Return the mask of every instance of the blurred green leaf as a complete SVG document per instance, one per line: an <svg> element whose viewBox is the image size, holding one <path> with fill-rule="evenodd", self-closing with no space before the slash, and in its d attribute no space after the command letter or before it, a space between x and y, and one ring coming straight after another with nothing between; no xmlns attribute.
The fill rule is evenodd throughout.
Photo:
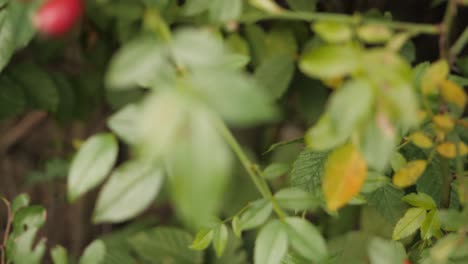
<svg viewBox="0 0 468 264"><path fill-rule="evenodd" d="M191 249L198 250L205 250L211 243L213 239L213 235L214 233L213 229L209 229L207 228L199 231L196 235L191 245L190 246Z"/></svg>
<svg viewBox="0 0 468 264"><path fill-rule="evenodd" d="M339 131L337 130L333 121L328 113L324 113L321 117L316 124L308 129L304 137L307 147L316 151L323 151L331 149L336 147L344 143L349 136L350 131Z"/></svg>
<svg viewBox="0 0 468 264"><path fill-rule="evenodd" d="M131 245L137 254L148 262L169 262L181 264L199 264L203 263L203 256L201 252L191 250L188 246L191 244L192 238L190 234L185 231L176 228L166 227L159 227L153 229L145 230L134 235L129 240Z"/></svg>
<svg viewBox="0 0 468 264"><path fill-rule="evenodd" d="M130 219L138 214L148 207L158 194L163 181L163 173L160 168L150 163L137 161L130 161L118 168L110 177L103 187L97 199L97 203L95 209L93 219L94 223L111 222L121 222Z"/></svg>
<svg viewBox="0 0 468 264"><path fill-rule="evenodd" d="M102 263L105 257L106 252L106 248L104 243L100 240L95 240L85 248L84 252L80 259L79 264L98 264Z"/></svg>
<svg viewBox="0 0 468 264"><path fill-rule="evenodd" d="M248 263L246 251L243 248L243 240L233 235L232 232L229 232L226 248L224 251L223 255L219 257L215 256L212 257L212 264L243 264Z"/></svg>
<svg viewBox="0 0 468 264"><path fill-rule="evenodd" d="M281 263L283 257L286 255L288 247L288 235L285 230L281 222L277 220L272 220L265 226L261 229L257 237L255 242L254 257L254 264L277 264Z"/></svg>
<svg viewBox="0 0 468 264"><path fill-rule="evenodd" d="M229 237L228 229L227 229L226 225L222 224L220 224L214 229L213 236L213 244L217 256L220 257L222 256L226 248Z"/></svg>
<svg viewBox="0 0 468 264"><path fill-rule="evenodd" d="M99 184L103 181L112 168L116 160L118 149L116 138L111 134L104 133L102 134L97 134L89 138L80 148L73 160L70 169L67 186L68 192L68 197L69 201L73 202L85 193Z"/></svg>
<svg viewBox="0 0 468 264"><path fill-rule="evenodd" d="M270 202L264 199L254 201L251 205L239 218L238 223L239 231L247 230L258 227L267 221L270 216L272 212L272 206Z"/></svg>
<svg viewBox="0 0 468 264"><path fill-rule="evenodd" d="M311 193L314 197L316 199L323 201L323 194L321 189L324 166L328 153L326 152L316 152L308 149L301 152L296 160L293 165L290 178L291 186L300 188Z"/></svg>
<svg viewBox="0 0 468 264"><path fill-rule="evenodd" d="M398 221L394 229L392 237L393 240L399 240L407 237L411 235L418 230L421 226L426 216L426 210L419 208L409 208L406 212L402 218Z"/></svg>
<svg viewBox="0 0 468 264"><path fill-rule="evenodd" d="M293 187L294 188L288 188L279 190L274 196L277 200L280 206L292 210L303 210L314 209L320 205L320 200L315 199L315 197L309 193L301 189Z"/></svg>
<svg viewBox="0 0 468 264"><path fill-rule="evenodd" d="M311 223L306 220L296 217L289 217L285 219L286 225L286 232L287 232L289 241L293 249L303 257L308 259L314 262L320 262L324 261L327 257L327 249L326 244L324 239L320 233Z"/></svg>
<svg viewBox="0 0 468 264"><path fill-rule="evenodd" d="M51 257L54 264L67 264L68 262L68 257L67 250L63 247L59 245L51 249Z"/></svg>
<svg viewBox="0 0 468 264"><path fill-rule="evenodd" d="M375 264L390 264L403 263L406 258L406 254L404 246L399 242L394 241L390 241L379 238L373 238L369 244L369 253L370 263Z"/></svg>
<svg viewBox="0 0 468 264"><path fill-rule="evenodd" d="M425 240L429 240L430 239L434 236L436 237L440 237L442 235L442 231L440 230L441 224L438 214L438 210L434 209L430 211L429 211L421 225L421 238Z"/></svg>
<svg viewBox="0 0 468 264"><path fill-rule="evenodd" d="M2 87L0 90L0 120L10 118L22 113L26 107L26 98L24 93L21 87L16 83L11 80L5 76L0 77L0 86Z"/></svg>
<svg viewBox="0 0 468 264"><path fill-rule="evenodd" d="M220 22L225 22L234 21L239 18L242 11L243 5L243 0L212 0L211 3L209 10L210 10L210 16L213 21Z"/></svg>
<svg viewBox="0 0 468 264"><path fill-rule="evenodd" d="M319 22L314 23L312 29L324 40L330 43L342 43L351 40L352 34L353 33L350 27L346 24L338 22L319 21Z"/></svg>
<svg viewBox="0 0 468 264"><path fill-rule="evenodd" d="M274 98L280 98L287 90L294 74L295 66L293 59L289 56L284 54L279 54L270 57L264 60L255 71L255 77L263 87L267 88L270 92Z"/></svg>
<svg viewBox="0 0 468 264"><path fill-rule="evenodd" d="M30 198L28 194L24 193L17 195L13 200L11 204L11 212L14 216L17 212L17 211L29 205L30 201Z"/></svg>
<svg viewBox="0 0 468 264"><path fill-rule="evenodd" d="M108 126L114 134L124 141L129 144L134 144L138 142L139 138L138 122L138 118L140 115L139 106L134 104L130 104L111 116L108 120Z"/></svg>
<svg viewBox="0 0 468 264"><path fill-rule="evenodd" d="M360 66L360 50L352 45L326 45L313 49L302 56L299 66L303 72L311 77L322 79L342 77L356 71Z"/></svg>
<svg viewBox="0 0 468 264"><path fill-rule="evenodd" d="M312 12L316 11L317 0L286 0L286 1L293 11L307 11Z"/></svg>
<svg viewBox="0 0 468 264"><path fill-rule="evenodd" d="M434 200L428 195L424 193L420 192L417 193L412 193L407 195L402 198L402 200L413 206L429 210L438 208Z"/></svg>
<svg viewBox="0 0 468 264"><path fill-rule="evenodd" d="M373 207L392 224L396 223L400 218L404 212L407 207L401 200L404 195L403 191L394 187L390 184L386 184L386 185L370 194L366 196L369 204Z"/></svg>
<svg viewBox="0 0 468 264"><path fill-rule="evenodd" d="M265 168L263 173L265 178L271 180L275 179L279 177L288 173L291 169L292 168L288 165L290 164L282 163L272 163L267 167Z"/></svg>

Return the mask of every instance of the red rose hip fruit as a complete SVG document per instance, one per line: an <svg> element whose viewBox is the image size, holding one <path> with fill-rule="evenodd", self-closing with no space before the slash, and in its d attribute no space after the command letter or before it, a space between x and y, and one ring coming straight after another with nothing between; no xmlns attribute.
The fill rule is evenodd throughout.
<svg viewBox="0 0 468 264"><path fill-rule="evenodd" d="M81 16L83 12L83 5L82 0L47 0L39 9L33 18L33 22L38 31L46 35L53 36L58 36L67 33Z"/></svg>

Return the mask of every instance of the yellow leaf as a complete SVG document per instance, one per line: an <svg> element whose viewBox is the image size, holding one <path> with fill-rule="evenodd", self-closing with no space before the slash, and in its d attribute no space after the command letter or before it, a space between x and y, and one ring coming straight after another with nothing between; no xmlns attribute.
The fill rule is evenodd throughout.
<svg viewBox="0 0 468 264"><path fill-rule="evenodd" d="M332 78L324 79L322 81L326 86L332 89L336 89L342 86L344 78L340 76L341 77L336 77Z"/></svg>
<svg viewBox="0 0 468 264"><path fill-rule="evenodd" d="M418 118L418 122L421 123L422 123L427 119L428 115L426 111L422 110L418 110L418 114L417 112Z"/></svg>
<svg viewBox="0 0 468 264"><path fill-rule="evenodd" d="M441 130L442 131L447 132L451 131L454 127L455 124L453 119L450 116L446 115L436 115L433 117L433 121L436 126L436 128Z"/></svg>
<svg viewBox="0 0 468 264"><path fill-rule="evenodd" d="M409 136L410 140L417 146L421 148L429 148L433 146L432 140L424 133L420 131L416 131Z"/></svg>
<svg viewBox="0 0 468 264"><path fill-rule="evenodd" d="M361 153L356 149L355 145L347 144L333 151L328 158L325 167L325 173L322 186L328 209L331 211L335 211L343 206L359 193L360 190L367 177L367 165Z"/></svg>
<svg viewBox="0 0 468 264"><path fill-rule="evenodd" d="M467 96L465 92L462 87L461 87L457 84L453 82L448 80L445 80L440 83L440 90L442 98L446 101L453 104L457 105L460 109L464 109L467 102Z"/></svg>
<svg viewBox="0 0 468 264"><path fill-rule="evenodd" d="M393 178L393 182L397 187L404 188L413 185L419 178L422 174L426 168L427 164L427 161L423 160L416 160L408 162L404 167L403 167L394 174Z"/></svg>
<svg viewBox="0 0 468 264"><path fill-rule="evenodd" d="M456 146L454 143L450 142L446 142L439 144L437 147L437 152L441 155L447 158L451 159L456 157ZM464 155L468 154L468 149L467 145L463 142L460 142L458 145L460 156L464 156Z"/></svg>
<svg viewBox="0 0 468 264"><path fill-rule="evenodd" d="M449 66L446 60L439 60L431 65L425 72L422 77L421 82L421 90L424 95L430 95L435 94L437 90L436 87L443 81L447 78L449 71Z"/></svg>

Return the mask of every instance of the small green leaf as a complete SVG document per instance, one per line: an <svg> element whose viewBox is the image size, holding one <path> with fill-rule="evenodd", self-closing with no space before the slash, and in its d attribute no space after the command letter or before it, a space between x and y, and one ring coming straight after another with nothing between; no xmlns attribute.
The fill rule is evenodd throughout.
<svg viewBox="0 0 468 264"><path fill-rule="evenodd" d="M429 210L437 208L437 206L435 202L432 197L424 193L420 192L416 193L412 193L407 195L402 198L402 200L413 206Z"/></svg>
<svg viewBox="0 0 468 264"><path fill-rule="evenodd" d="M386 184L386 185L370 194L367 197L369 204L375 208L380 214L392 224L395 224L403 215L405 211L406 207L405 203L401 200L404 195L403 191L394 187L390 184Z"/></svg>
<svg viewBox="0 0 468 264"><path fill-rule="evenodd" d="M259 66L255 72L255 78L271 93L274 98L280 98L287 90L293 77L295 69L294 59L289 54L278 54L265 59Z"/></svg>
<svg viewBox="0 0 468 264"><path fill-rule="evenodd" d="M421 226L426 216L426 210L419 208L411 208L406 211L404 216L398 221L394 229L392 236L392 240L399 240L405 238L409 236L418 230Z"/></svg>
<svg viewBox="0 0 468 264"><path fill-rule="evenodd" d="M362 188L361 189L361 193L371 193L377 190L382 187L383 187L390 182L389 178L379 173L373 171L369 171L368 174L367 178Z"/></svg>
<svg viewBox="0 0 468 264"><path fill-rule="evenodd" d="M22 193L15 197L11 204L11 211L14 216L18 210L25 207L29 205L30 201L30 198L28 194L24 193Z"/></svg>
<svg viewBox="0 0 468 264"><path fill-rule="evenodd" d="M254 257L254 264L280 264L284 256L286 255L288 247L288 236L281 222L277 220L272 220L265 226L261 229L259 233L255 242Z"/></svg>
<svg viewBox="0 0 468 264"><path fill-rule="evenodd" d="M329 114L325 113L317 122L317 123L306 132L304 139L308 147L313 150L318 151L322 151L331 149L340 145L344 143L349 136L350 131L341 131L341 133L338 132Z"/></svg>
<svg viewBox="0 0 468 264"><path fill-rule="evenodd" d="M59 245L51 249L51 256L54 264L66 264L68 263L68 259L67 250L63 247Z"/></svg>
<svg viewBox="0 0 468 264"><path fill-rule="evenodd" d="M106 247L103 241L99 240L95 240L85 248L83 254L80 259L79 264L98 264L102 263L105 257L106 251Z"/></svg>
<svg viewBox="0 0 468 264"><path fill-rule="evenodd" d="M328 254L326 244L324 239L318 230L309 222L303 219L296 217L289 217L285 219L286 225L286 231L288 235L290 243L293 249L303 257L304 257L311 261L320 263L326 259Z"/></svg>
<svg viewBox="0 0 468 264"><path fill-rule="evenodd" d="M163 174L162 169L147 162L133 161L129 161L117 169L103 187L98 197L93 219L94 223L111 222L121 222L130 219L138 214L148 207L158 194L163 181Z"/></svg>
<svg viewBox="0 0 468 264"><path fill-rule="evenodd" d="M88 139L80 148L73 160L70 169L67 186L68 186L68 197L69 201L73 202L86 192L100 184L105 178L112 168L116 160L117 156L118 148L116 140L112 134L103 133L95 135Z"/></svg>
<svg viewBox="0 0 468 264"><path fill-rule="evenodd" d="M273 163L266 167L263 173L264 173L264 177L270 180L272 180L277 178L280 176L287 174L291 169L290 165L285 163Z"/></svg>
<svg viewBox="0 0 468 264"><path fill-rule="evenodd" d="M237 215L233 218L232 223L232 228L235 235L240 238L241 237L242 229L240 225L240 221L238 216Z"/></svg>
<svg viewBox="0 0 468 264"><path fill-rule="evenodd" d="M209 9L210 13L210 16L213 21L220 22L224 22L235 21L240 15L242 11L243 5L243 0L213 0Z"/></svg>
<svg viewBox="0 0 468 264"><path fill-rule="evenodd" d="M309 193L298 188L292 188L282 189L275 194L275 197L281 207L293 210L308 210L313 209L319 206L320 201L316 199Z"/></svg>
<svg viewBox="0 0 468 264"><path fill-rule="evenodd" d="M467 225L468 221L468 212L460 212L453 209L448 209L450 210L441 210L438 215L443 229L447 231L456 231L463 227Z"/></svg>
<svg viewBox="0 0 468 264"><path fill-rule="evenodd" d="M441 237L442 233L440 229L441 225L441 223L439 219L438 212L437 210L433 209L426 216L424 220L421 225L421 238L425 240L430 240L433 236L437 237Z"/></svg>
<svg viewBox="0 0 468 264"><path fill-rule="evenodd" d="M251 229L257 227L261 225L270 217L272 210L272 206L270 202L264 199L253 202L252 204L239 218L239 226L241 230L246 230Z"/></svg>
<svg viewBox="0 0 468 264"><path fill-rule="evenodd" d="M139 138L138 121L138 117L140 116L139 107L133 104L129 104L119 111L111 116L108 120L108 126L112 131L115 134L124 141L129 144L133 144L137 143Z"/></svg>
<svg viewBox="0 0 468 264"><path fill-rule="evenodd" d="M369 244L369 255L370 263L375 264L390 264L403 263L406 258L406 254L404 246L399 242L395 241L391 241L385 240L381 238L373 238Z"/></svg>
<svg viewBox="0 0 468 264"><path fill-rule="evenodd" d="M195 238L190 246L191 249L198 250L203 250L207 248L211 243L213 239L213 233L214 233L213 229L202 229L196 234Z"/></svg>
<svg viewBox="0 0 468 264"><path fill-rule="evenodd" d="M360 26L357 30L357 34L361 40L362 40L367 43L371 44L375 44L384 43L388 41L392 37L393 33L387 26L380 24L365 24L367 25Z"/></svg>
<svg viewBox="0 0 468 264"><path fill-rule="evenodd" d="M360 66L360 53L359 49L351 45L326 45L312 50L306 54L301 58L299 66L302 71L309 76L321 79L325 79L343 77L357 70Z"/></svg>
<svg viewBox="0 0 468 264"><path fill-rule="evenodd" d="M110 87L118 89L126 89L136 87L137 84L145 84L155 79L155 76L159 76L161 74L163 67L167 67L167 63L165 55L166 49L153 39L148 38L146 39L139 39L128 43L115 55L110 63L108 72L106 76L106 82Z"/></svg>
<svg viewBox="0 0 468 264"><path fill-rule="evenodd" d="M352 36L352 32L350 27L346 24L337 22L330 21L318 21L313 26L313 30L324 40L330 43L341 43L346 42L350 40Z"/></svg>
<svg viewBox="0 0 468 264"><path fill-rule="evenodd" d="M228 240L228 231L227 227L223 224L220 224L219 226L214 229L213 238L213 245L215 249L217 257L221 257L222 256L226 248L226 247Z"/></svg>
<svg viewBox="0 0 468 264"><path fill-rule="evenodd" d="M399 170L407 164L407 160L406 159L402 154L398 152L394 152L394 153L390 161L391 166L393 171L395 172Z"/></svg>

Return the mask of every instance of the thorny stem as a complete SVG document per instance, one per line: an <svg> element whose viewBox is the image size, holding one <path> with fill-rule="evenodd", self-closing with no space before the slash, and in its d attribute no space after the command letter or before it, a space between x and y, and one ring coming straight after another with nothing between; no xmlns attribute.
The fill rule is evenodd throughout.
<svg viewBox="0 0 468 264"><path fill-rule="evenodd" d="M1 247L2 256L1 260L1 264L5 264L6 258L6 253L5 249L8 238L10 231L13 218L12 220L12 218L11 207L9 201L2 197L0 197L0 198L3 202L5 205L7 209L7 220L6 227L4 233L3 241Z"/></svg>
<svg viewBox="0 0 468 264"><path fill-rule="evenodd" d="M241 22L252 23L263 20L274 19L294 20L313 21L322 21L339 22L349 24L363 24L369 23L382 25L391 28L399 30L404 30L416 33L436 35L440 34L440 29L438 25L414 23L393 21L386 21L367 18L357 15L350 16L350 15L332 13L316 12L301 12L283 11L278 13L262 14L247 15L241 18Z"/></svg>
<svg viewBox="0 0 468 264"><path fill-rule="evenodd" d="M226 126L222 120L217 119L217 126L219 131L233 151L238 158L250 177L257 189L265 199L269 200L272 204L273 208L275 212L278 216L281 221L283 221L286 215L283 211L279 205L277 201L272 194L268 186L257 165L250 161L245 153L242 148L234 137L231 132Z"/></svg>
<svg viewBox="0 0 468 264"><path fill-rule="evenodd" d="M442 59L447 59L450 63L449 52L449 47L450 35L453 22L456 15L457 9L457 1L455 0L449 0L442 23L440 27L440 34L439 43L440 55Z"/></svg>

